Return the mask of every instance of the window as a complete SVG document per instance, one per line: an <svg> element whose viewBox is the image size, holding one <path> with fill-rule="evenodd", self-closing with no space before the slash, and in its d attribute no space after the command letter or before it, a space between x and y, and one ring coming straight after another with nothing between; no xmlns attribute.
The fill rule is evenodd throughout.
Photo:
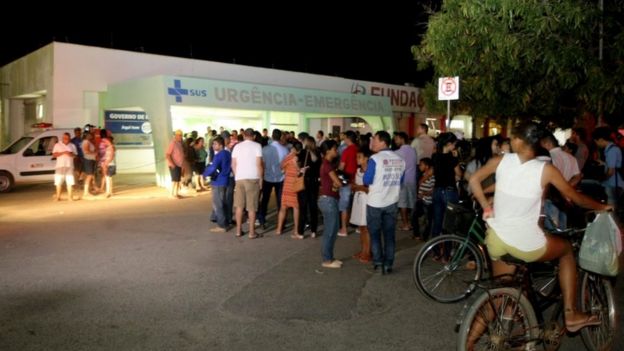
<svg viewBox="0 0 624 351"><path fill-rule="evenodd" d="M58 138L55 136L51 136L47 137L41 138L31 144L24 152L24 156L28 157L31 156L48 156L52 155L52 153L54 146L58 141Z"/></svg>
<svg viewBox="0 0 624 351"><path fill-rule="evenodd" d="M15 154L31 141L34 138L26 136L25 136L15 142L4 150L3 149L2 154Z"/></svg>
<svg viewBox="0 0 624 351"><path fill-rule="evenodd" d="M44 117L44 108L43 103L38 103L36 109L36 117L38 120L42 120Z"/></svg>

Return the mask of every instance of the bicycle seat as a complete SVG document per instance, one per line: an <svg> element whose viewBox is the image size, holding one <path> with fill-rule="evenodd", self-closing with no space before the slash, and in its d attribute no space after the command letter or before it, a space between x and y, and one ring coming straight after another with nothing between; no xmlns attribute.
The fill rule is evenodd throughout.
<svg viewBox="0 0 624 351"><path fill-rule="evenodd" d="M501 255L500 260L508 264L519 266L526 266L527 264L528 263L524 261L508 254L506 254L502 256Z"/></svg>

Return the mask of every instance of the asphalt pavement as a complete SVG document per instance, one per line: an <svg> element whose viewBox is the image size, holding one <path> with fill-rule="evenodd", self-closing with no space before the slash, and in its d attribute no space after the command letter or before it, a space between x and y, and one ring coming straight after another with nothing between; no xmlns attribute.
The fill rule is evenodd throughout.
<svg viewBox="0 0 624 351"><path fill-rule="evenodd" d="M209 232L210 192L191 193L183 200L168 199L166 191L153 185L153 176L139 175L116 178L116 195L108 199L53 202L51 185L23 186L8 194L0 194L0 350L454 350L457 335L454 330L456 317L463 304L435 304L420 295L412 282L411 271L412 262L421 243L413 240L407 232L397 232L397 255L394 274L383 276L350 257L358 250L359 238L356 234L336 239L336 257L344 261L342 269L321 268L320 239L291 240L288 229L283 236L274 236L274 227L268 228L261 239L236 238L233 231L217 234ZM580 337L565 338L562 350L583 350ZM618 310L624 307L621 274L616 288ZM623 335L619 335L614 350L624 350Z"/></svg>

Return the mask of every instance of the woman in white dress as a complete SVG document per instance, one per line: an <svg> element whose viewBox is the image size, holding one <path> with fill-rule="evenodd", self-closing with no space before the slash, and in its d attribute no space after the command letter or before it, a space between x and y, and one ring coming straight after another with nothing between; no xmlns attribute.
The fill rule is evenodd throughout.
<svg viewBox="0 0 624 351"><path fill-rule="evenodd" d="M371 256L370 239L367 227L366 216L366 210L368 187L363 184L363 176L366 170L371 151L365 147L361 147L357 153L357 162L360 167L358 169L355 176L355 183L351 185L354 195L350 223L358 226L360 235L361 251L352 256L363 263L369 263L371 260Z"/></svg>
<svg viewBox="0 0 624 351"><path fill-rule="evenodd" d="M512 273L516 267L497 260L506 253L526 262L559 260L559 280L563 295L566 328L571 332L575 332L584 327L601 323L596 316L578 312L575 307L577 275L576 264L572 247L569 241L555 235L545 234L538 224L542 203L542 195L545 187L551 184L565 196L581 207L597 210L609 210L610 206L599 203L590 198L575 191L565 180L558 170L552 165L536 159L536 154L543 131L539 126L533 123L522 123L512 130L511 146L514 153L507 153L503 156L490 159L487 164L476 171L470 180L470 186L475 197L484 209L483 217L487 220L489 227L486 239L489 253L493 261L493 275ZM496 187L493 210L486 199L481 183L485 178L496 173Z"/></svg>

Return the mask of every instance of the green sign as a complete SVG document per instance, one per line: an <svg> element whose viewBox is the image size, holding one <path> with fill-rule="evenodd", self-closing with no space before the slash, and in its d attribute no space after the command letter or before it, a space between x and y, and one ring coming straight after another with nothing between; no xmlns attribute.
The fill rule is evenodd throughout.
<svg viewBox="0 0 624 351"><path fill-rule="evenodd" d="M382 116L392 116L392 111L389 99L384 97L340 93L317 90L281 87L256 84L189 78L165 77L167 93L171 105L206 106L239 109L322 113L332 114Z"/></svg>

